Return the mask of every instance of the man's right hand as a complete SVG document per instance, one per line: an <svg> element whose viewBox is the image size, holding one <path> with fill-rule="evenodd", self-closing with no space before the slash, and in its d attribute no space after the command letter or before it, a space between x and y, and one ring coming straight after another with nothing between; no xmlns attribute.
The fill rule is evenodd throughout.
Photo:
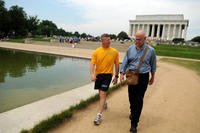
<svg viewBox="0 0 200 133"><path fill-rule="evenodd" d="M90 77L91 77L91 81L95 81L96 79L96 75L95 74L91 74Z"/></svg>
<svg viewBox="0 0 200 133"><path fill-rule="evenodd" d="M120 77L120 79L121 85L124 81L124 76L121 72Z"/></svg>

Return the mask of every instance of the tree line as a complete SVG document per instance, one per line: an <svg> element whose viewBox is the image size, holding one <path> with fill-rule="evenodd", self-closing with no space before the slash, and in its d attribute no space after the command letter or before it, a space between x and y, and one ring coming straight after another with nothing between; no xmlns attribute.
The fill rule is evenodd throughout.
<svg viewBox="0 0 200 133"><path fill-rule="evenodd" d="M28 16L24 10L23 9L23 8L16 5L10 7L9 9L5 8L5 4L4 0L0 0L0 38L4 38L6 37L11 38L22 37L26 37L29 35L34 37L35 36L43 36L50 37L54 35L61 36L65 36L72 37L74 36L84 38L90 37L90 38L94 36L84 33L81 34L77 31L73 32L75 33L70 32L66 32L64 29L60 28L58 28L56 24L49 20L40 20L36 17L38 16ZM117 38L120 40L122 40L129 39L129 38L126 32L122 31L117 35L113 34L110 34L112 40ZM99 38L99 35L98 37L95 38Z"/></svg>
<svg viewBox="0 0 200 133"><path fill-rule="evenodd" d="M0 0L0 34L1 38L4 37L23 37L28 35L29 34L33 35L31 36L40 35L44 35L49 37L50 36L55 35L72 36L73 34L72 32L66 32L64 29L60 28L57 27L56 24L51 21L47 20L43 20L41 21L36 17L38 16L28 16L22 7L16 6L18 5L11 6L9 10L5 8L5 2L2 0ZM74 32L75 35L79 34L78 32Z"/></svg>

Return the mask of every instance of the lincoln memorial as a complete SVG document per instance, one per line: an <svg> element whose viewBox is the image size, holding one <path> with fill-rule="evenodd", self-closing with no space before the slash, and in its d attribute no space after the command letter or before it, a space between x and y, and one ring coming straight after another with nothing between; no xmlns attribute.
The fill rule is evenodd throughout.
<svg viewBox="0 0 200 133"><path fill-rule="evenodd" d="M130 20L129 23L129 34L130 36L134 36L137 30L143 30L146 34L146 36L152 39L154 39L156 38L164 41L171 40L174 38L182 38L186 39L187 30L189 22L189 20L185 20L183 15L181 14L176 14L172 15L136 15L136 19L134 20Z"/></svg>

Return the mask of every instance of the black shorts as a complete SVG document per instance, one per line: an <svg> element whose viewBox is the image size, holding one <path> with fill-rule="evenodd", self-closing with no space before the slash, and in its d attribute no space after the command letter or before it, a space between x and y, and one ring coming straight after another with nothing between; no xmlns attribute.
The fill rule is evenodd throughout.
<svg viewBox="0 0 200 133"><path fill-rule="evenodd" d="M110 83L112 79L112 74L98 74L96 77L96 79L94 89L102 90L103 91L107 91L109 87Z"/></svg>

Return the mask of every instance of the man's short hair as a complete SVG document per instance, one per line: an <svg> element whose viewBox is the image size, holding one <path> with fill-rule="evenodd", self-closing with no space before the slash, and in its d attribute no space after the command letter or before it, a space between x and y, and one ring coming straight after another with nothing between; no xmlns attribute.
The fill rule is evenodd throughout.
<svg viewBox="0 0 200 133"><path fill-rule="evenodd" d="M106 33L105 33L101 35L101 40L105 37L110 37L110 35Z"/></svg>

